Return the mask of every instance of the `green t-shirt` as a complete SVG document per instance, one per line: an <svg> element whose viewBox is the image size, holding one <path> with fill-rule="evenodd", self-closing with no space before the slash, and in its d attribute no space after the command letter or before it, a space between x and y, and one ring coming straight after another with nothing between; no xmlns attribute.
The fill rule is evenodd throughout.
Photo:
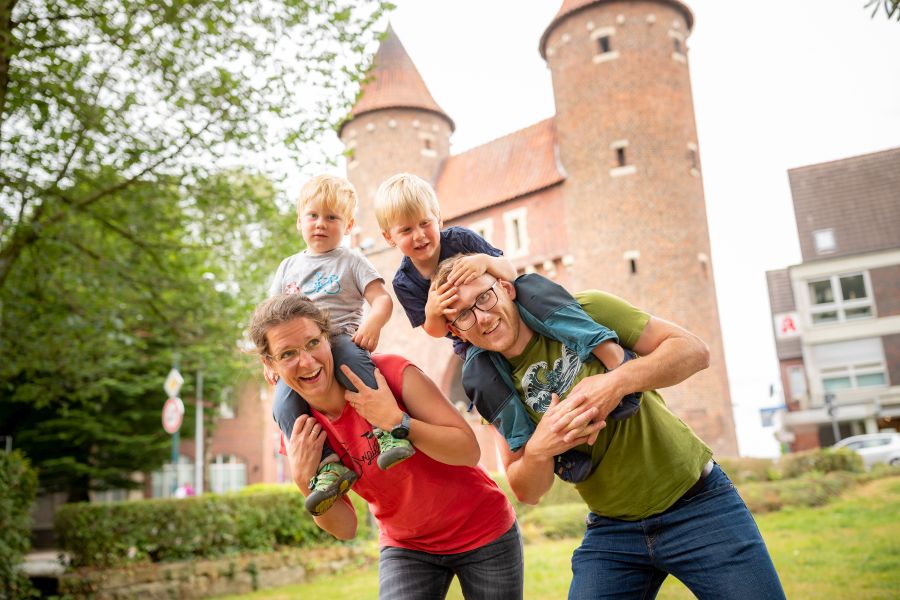
<svg viewBox="0 0 900 600"><path fill-rule="evenodd" d="M592 446L585 445L577 448L592 456L593 471L585 481L576 484L576 488L592 512L602 516L626 520L640 520L664 511L695 483L713 452L692 431L689 427L667 409L661 396L654 390L644 392L640 410L633 416L623 421L609 421ZM563 401L571 389L582 378L606 372L604 366L592 356L585 364L561 343L536 334L521 355L509 359L517 389L533 422L538 422L549 405L551 392L556 392ZM651 316L615 296L594 289L574 295L593 320L617 332L621 345L631 348L636 343Z"/></svg>

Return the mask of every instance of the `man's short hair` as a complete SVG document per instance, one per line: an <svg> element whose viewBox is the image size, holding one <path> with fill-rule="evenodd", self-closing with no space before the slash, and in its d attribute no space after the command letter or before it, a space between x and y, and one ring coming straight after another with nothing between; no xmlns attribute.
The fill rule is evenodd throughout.
<svg viewBox="0 0 900 600"><path fill-rule="evenodd" d="M402 219L414 219L429 212L440 221L440 209L437 197L433 188L424 179L409 173L400 173L390 177L381 183L375 195L375 212L377 220L382 231L388 232L392 226Z"/></svg>
<svg viewBox="0 0 900 600"><path fill-rule="evenodd" d="M274 327L301 317L307 318L317 324L322 332L330 332L330 321L327 311L319 308L308 297L298 294L282 294L271 297L259 304L254 311L248 329L248 334L256 352L264 356L268 356L270 352L267 336L268 331Z"/></svg>
<svg viewBox="0 0 900 600"><path fill-rule="evenodd" d="M306 206L316 201L329 210L340 216L347 223L352 218L357 207L357 194L353 185L346 178L328 174L324 174L314 177L301 188L296 207L298 220L301 218Z"/></svg>

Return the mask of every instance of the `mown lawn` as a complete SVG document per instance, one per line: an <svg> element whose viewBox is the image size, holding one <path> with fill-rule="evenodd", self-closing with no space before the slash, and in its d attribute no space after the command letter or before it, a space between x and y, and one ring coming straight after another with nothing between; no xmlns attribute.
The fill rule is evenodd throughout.
<svg viewBox="0 0 900 600"><path fill-rule="evenodd" d="M856 600L892 599L900 597L900 478L892 477L873 481L853 489L841 499L823 507L807 509L790 509L763 515L757 519L789 598L793 599L852 598ZM579 539L566 539L530 543L526 545L526 600L554 600L565 598L570 577L569 558ZM265 590L242 596L230 596L229 599L310 600L325 598L332 600L377 600L377 567L320 579L310 584ZM669 577L658 598L666 600L694 597L681 583ZM455 582L447 598L454 600L463 599L458 586Z"/></svg>

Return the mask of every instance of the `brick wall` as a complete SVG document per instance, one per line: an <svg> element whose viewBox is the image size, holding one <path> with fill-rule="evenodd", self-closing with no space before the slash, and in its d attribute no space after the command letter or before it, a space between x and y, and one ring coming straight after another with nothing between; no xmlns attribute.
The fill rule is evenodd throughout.
<svg viewBox="0 0 900 600"><path fill-rule="evenodd" d="M877 314L880 318L900 314L900 264L869 270L870 281L872 285Z"/></svg>

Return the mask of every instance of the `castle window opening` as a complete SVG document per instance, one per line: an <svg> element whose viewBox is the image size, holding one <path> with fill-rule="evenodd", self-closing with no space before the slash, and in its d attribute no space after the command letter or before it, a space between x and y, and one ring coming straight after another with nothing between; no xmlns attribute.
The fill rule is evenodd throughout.
<svg viewBox="0 0 900 600"><path fill-rule="evenodd" d="M601 53L607 53L611 51L611 42L609 36L602 36L598 38L598 48Z"/></svg>
<svg viewBox="0 0 900 600"><path fill-rule="evenodd" d="M616 153L617 166L621 167L626 166L626 162L625 149L624 147L620 147L615 149Z"/></svg>

